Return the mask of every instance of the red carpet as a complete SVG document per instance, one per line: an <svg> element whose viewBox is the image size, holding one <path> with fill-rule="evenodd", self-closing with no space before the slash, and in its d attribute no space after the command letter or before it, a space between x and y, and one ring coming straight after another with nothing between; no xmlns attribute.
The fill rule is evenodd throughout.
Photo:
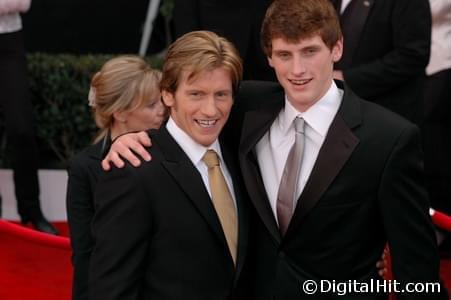
<svg viewBox="0 0 451 300"><path fill-rule="evenodd" d="M16 226L11 228L10 224L0 219L0 300L70 300L71 294L72 267L70 260L71 254L68 239L55 237L28 231L22 227ZM448 290L451 291L451 247L442 248L441 276ZM55 223L62 236L68 237L67 223Z"/></svg>
<svg viewBox="0 0 451 300"><path fill-rule="evenodd" d="M35 239L24 238L24 236L13 233L5 229L0 228L0 300L69 300L71 297L71 292L72 268L70 260L71 253L67 243L63 239L55 240L51 239L42 244ZM56 224L62 235L67 236L67 225L63 223Z"/></svg>

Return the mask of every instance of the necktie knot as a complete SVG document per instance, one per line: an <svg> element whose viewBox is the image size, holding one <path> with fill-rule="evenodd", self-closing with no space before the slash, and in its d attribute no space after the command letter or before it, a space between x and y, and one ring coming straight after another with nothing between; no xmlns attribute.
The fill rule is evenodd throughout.
<svg viewBox="0 0 451 300"><path fill-rule="evenodd" d="M301 117L296 117L295 122L295 129L296 133L304 133L305 127L305 122L303 118Z"/></svg>
<svg viewBox="0 0 451 300"><path fill-rule="evenodd" d="M214 150L208 149L210 150L207 150L202 159L207 166L208 168L212 168L216 166L219 166L219 160L218 155Z"/></svg>

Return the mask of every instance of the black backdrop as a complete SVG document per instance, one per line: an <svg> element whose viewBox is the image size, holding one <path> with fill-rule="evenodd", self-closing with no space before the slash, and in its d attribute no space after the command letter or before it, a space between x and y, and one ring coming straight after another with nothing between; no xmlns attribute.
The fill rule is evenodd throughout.
<svg viewBox="0 0 451 300"><path fill-rule="evenodd" d="M149 0L33 0L31 8L23 17L26 47L29 52L72 53L80 54L87 53L134 53L138 52ZM148 52L149 54L158 52L165 47L164 19L159 15L154 25L154 29Z"/></svg>

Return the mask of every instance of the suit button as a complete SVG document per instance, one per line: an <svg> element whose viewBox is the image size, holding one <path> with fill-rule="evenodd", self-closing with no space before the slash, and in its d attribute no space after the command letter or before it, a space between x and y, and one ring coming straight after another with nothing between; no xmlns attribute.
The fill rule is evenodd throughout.
<svg viewBox="0 0 451 300"><path fill-rule="evenodd" d="M279 258L284 259L285 258L285 254L282 250L280 253L279 251Z"/></svg>

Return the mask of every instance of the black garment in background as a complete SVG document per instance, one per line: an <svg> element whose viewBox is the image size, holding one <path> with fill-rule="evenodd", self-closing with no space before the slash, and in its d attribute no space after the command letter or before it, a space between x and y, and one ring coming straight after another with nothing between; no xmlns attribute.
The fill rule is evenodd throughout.
<svg viewBox="0 0 451 300"><path fill-rule="evenodd" d="M430 197L432 208L436 209L451 215L451 203L450 199L451 191L451 140L450 136L451 128L451 124L449 121L449 113L451 110L451 69L447 69L427 77L425 83L424 99L425 117L423 127L424 150L425 156L425 163L426 181Z"/></svg>
<svg viewBox="0 0 451 300"><path fill-rule="evenodd" d="M397 113L418 124L421 123L423 111L423 86L425 74L424 70L429 60L431 32L431 14L428 0L352 0L357 2L351 17L353 25L343 29L343 35L345 36L344 53L345 59L350 48L353 52L351 59L339 67L340 63L334 67L343 71L344 80L356 94L362 98L379 104ZM337 0L331 0L339 12L341 1ZM356 40L349 45L345 44L348 39Z"/></svg>
<svg viewBox="0 0 451 300"><path fill-rule="evenodd" d="M274 70L268 65L267 59L261 47L260 38L260 34L261 24L267 8L273 0L231 0L227 1L219 0L175 0L173 16L174 28L174 33L176 38L188 32L198 30L209 30L227 38L237 47L243 60L244 66L244 79L276 81Z"/></svg>
<svg viewBox="0 0 451 300"><path fill-rule="evenodd" d="M101 161L104 155L104 151L109 149L111 142L111 138L107 137L96 143L86 148L72 159L68 173L68 181L66 197L66 206L71 239L73 271L72 300L88 300L88 282L89 268L92 250L94 246L94 242L91 231L91 225L95 211L94 196L95 188L99 178L102 174Z"/></svg>
<svg viewBox="0 0 451 300"><path fill-rule="evenodd" d="M335 69L343 69L343 67L347 67L351 62L360 37L361 31L367 15L361 13L359 5L361 5L360 0L352 0L346 7L340 17L340 21L343 32L346 32L343 37L343 40L345 47L342 58L335 65ZM341 2L338 7L340 7L337 11L341 11Z"/></svg>
<svg viewBox="0 0 451 300"><path fill-rule="evenodd" d="M135 0L131 1L119 0L42 0L33 2L33 7L23 18L24 29L27 52L72 53L78 54L107 53L111 54L124 53L138 53L148 6L150 0ZM159 53L166 45L166 40L164 18L158 13L154 26L147 54Z"/></svg>
<svg viewBox="0 0 451 300"><path fill-rule="evenodd" d="M14 181L19 214L22 220L26 221L31 218L37 218L42 216L39 200L38 167L38 153L33 124L32 106L29 91L25 55L22 35L22 31L0 34L0 110L5 126Z"/></svg>

